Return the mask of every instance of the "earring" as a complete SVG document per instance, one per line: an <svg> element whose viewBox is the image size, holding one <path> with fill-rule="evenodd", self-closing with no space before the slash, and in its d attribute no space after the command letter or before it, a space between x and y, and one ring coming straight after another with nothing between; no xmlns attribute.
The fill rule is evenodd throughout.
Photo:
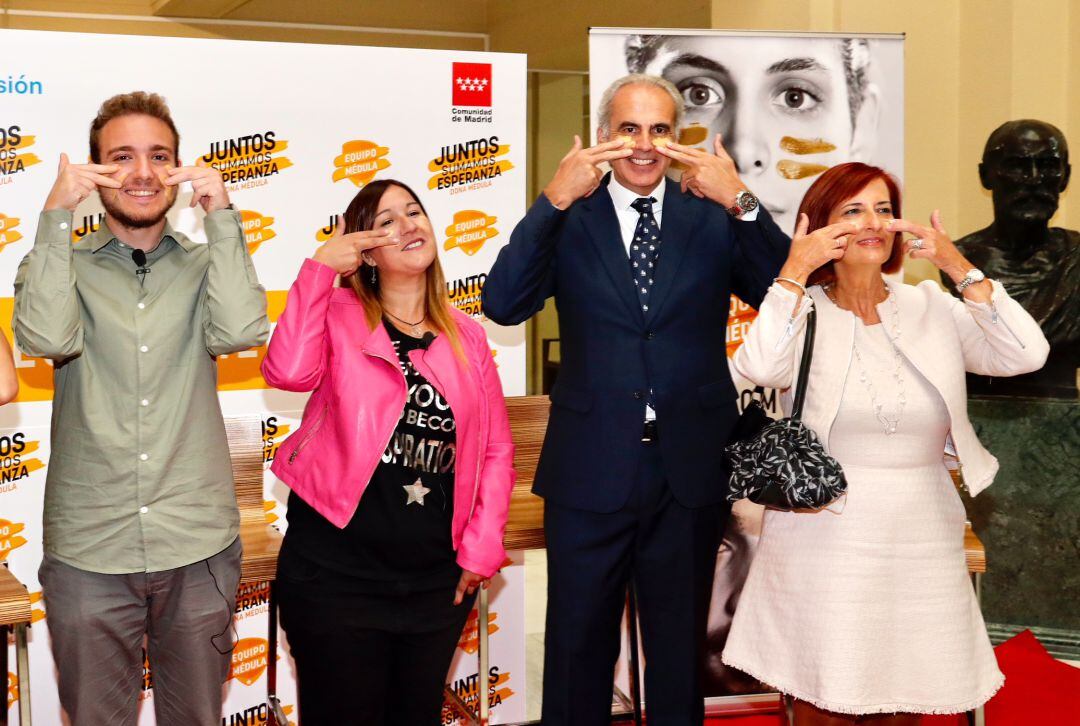
<svg viewBox="0 0 1080 726"><path fill-rule="evenodd" d="M375 266L371 266L371 284L373 287L377 285L377 275Z"/></svg>

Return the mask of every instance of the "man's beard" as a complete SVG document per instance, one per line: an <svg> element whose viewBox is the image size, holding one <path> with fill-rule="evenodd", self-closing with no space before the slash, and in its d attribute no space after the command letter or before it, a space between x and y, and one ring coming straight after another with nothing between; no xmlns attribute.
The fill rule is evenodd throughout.
<svg viewBox="0 0 1080 726"><path fill-rule="evenodd" d="M1047 223L1056 213L1058 206L1058 197L1052 193L1041 190L1031 190L1012 194L1006 205L1008 217L1015 222L1026 223Z"/></svg>
<svg viewBox="0 0 1080 726"><path fill-rule="evenodd" d="M116 202L111 194L105 194L99 195L107 215L126 228L131 229L142 229L154 226L164 218L175 202L176 198L175 188L170 195L170 190L166 189L164 193L166 202L159 211L146 210L146 216L136 217L132 216L125 212L121 205ZM122 190L118 191L116 195L123 194Z"/></svg>

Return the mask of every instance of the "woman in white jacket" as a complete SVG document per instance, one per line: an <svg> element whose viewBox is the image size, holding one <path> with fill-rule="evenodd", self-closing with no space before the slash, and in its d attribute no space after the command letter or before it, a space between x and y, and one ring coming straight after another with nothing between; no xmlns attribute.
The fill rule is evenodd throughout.
<svg viewBox="0 0 1080 726"><path fill-rule="evenodd" d="M973 496L992 482L998 461L981 446L967 417L965 371L1000 377L1038 370L1049 349L1039 326L996 282L985 279L955 248L934 212L931 229L900 219L900 193L894 180L883 170L857 162L835 166L819 178L804 198L788 260L762 304L755 323L733 361L738 372L755 384L787 390L782 399L788 407L802 349L806 312L815 305L818 325L802 418L844 468L849 490L838 504L817 512L767 511L760 541L722 659L794 698L797 726L833 724L917 724L922 713L960 713L986 702L1003 684L968 577L963 553L964 509L943 461L947 447L959 456L966 485ZM913 287L886 280L882 273L899 271L904 253L931 261L958 285L962 303L929 280ZM917 236L904 243L903 231Z"/></svg>

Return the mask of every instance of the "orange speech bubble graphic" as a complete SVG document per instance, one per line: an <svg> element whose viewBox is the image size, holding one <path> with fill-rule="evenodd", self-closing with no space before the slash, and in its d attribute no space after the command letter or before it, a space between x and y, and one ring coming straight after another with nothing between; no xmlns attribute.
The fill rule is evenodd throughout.
<svg viewBox="0 0 1080 726"><path fill-rule="evenodd" d="M361 188L372 181L378 172L391 166L389 160L385 158L390 149L366 140L353 140L343 143L342 148L342 153L336 157L333 162L335 169L331 177L335 183L347 179L357 187Z"/></svg>
<svg viewBox="0 0 1080 726"><path fill-rule="evenodd" d="M0 519L0 562L6 561L9 554L14 550L26 544L27 540L18 534L25 528L25 524L13 522L5 519Z"/></svg>
<svg viewBox="0 0 1080 726"><path fill-rule="evenodd" d="M0 252L8 245L17 242L23 238L22 234L16 230L21 221L20 218L8 216L0 212Z"/></svg>
<svg viewBox="0 0 1080 726"><path fill-rule="evenodd" d="M266 669L268 662L268 640L261 638L243 638L238 640L234 648L231 659L231 664L228 679L234 678L249 687L258 680Z"/></svg>
<svg viewBox="0 0 1080 726"><path fill-rule="evenodd" d="M31 608L31 624L39 622L46 618L46 611L44 606L42 590L30 592L29 597Z"/></svg>
<svg viewBox="0 0 1080 726"><path fill-rule="evenodd" d="M454 213L453 224L446 227L445 233L448 237L443 245L445 250L459 249L469 256L475 255L488 240L498 235L498 230L493 226L497 221L497 217L490 216L480 210L465 210Z"/></svg>
<svg viewBox="0 0 1080 726"><path fill-rule="evenodd" d="M757 311L737 297L732 295L730 299L729 313L726 334L726 351L729 358L733 356L742 343L752 324L757 315Z"/></svg>
<svg viewBox="0 0 1080 726"><path fill-rule="evenodd" d="M469 654L475 654L479 646L479 627L478 612L474 610L469 614L458 643L458 648ZM499 627L495 623L498 617L497 612L489 611L488 630L489 637L499 631Z"/></svg>
<svg viewBox="0 0 1080 726"><path fill-rule="evenodd" d="M276 232L270 228L276 219L272 217L267 217L256 211L250 210L240 210L241 223L249 253L254 254L261 244L276 237Z"/></svg>

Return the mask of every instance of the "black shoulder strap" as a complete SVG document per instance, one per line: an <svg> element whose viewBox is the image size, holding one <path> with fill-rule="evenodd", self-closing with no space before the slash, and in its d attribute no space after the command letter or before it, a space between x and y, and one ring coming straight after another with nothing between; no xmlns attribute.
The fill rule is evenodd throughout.
<svg viewBox="0 0 1080 726"><path fill-rule="evenodd" d="M810 367L815 336L816 322L816 308L811 304L807 317L804 344L794 398L791 419L800 420L806 392L806 386Z"/></svg>

